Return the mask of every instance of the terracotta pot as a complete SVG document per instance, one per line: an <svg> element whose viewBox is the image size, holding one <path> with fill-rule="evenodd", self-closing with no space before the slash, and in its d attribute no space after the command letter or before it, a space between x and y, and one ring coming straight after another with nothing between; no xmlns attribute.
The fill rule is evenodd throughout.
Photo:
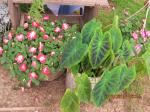
<svg viewBox="0 0 150 112"><path fill-rule="evenodd" d="M67 70L66 77L66 81L65 82L66 84L66 88L68 88L73 91L76 87L75 79L74 76L70 70ZM97 78L91 77L89 77L89 81L90 79L92 90L96 84L101 78L102 77L95 77Z"/></svg>

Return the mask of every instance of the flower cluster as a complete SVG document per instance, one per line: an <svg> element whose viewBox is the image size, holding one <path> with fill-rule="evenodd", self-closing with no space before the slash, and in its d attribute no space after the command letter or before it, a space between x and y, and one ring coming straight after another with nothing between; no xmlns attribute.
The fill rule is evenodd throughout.
<svg viewBox="0 0 150 112"><path fill-rule="evenodd" d="M0 48L1 62L7 64L8 64L9 67L12 73L13 74L17 76L19 80L29 86L32 84L30 83L39 84L40 80L44 80L48 79L48 76L58 71L59 69L59 61L61 58L62 51L64 43L70 36L70 26L66 22L56 21L55 22L51 21L49 15L45 15L42 19L41 22L34 21L30 16L27 16L27 21L24 25L20 27L14 32L10 32L6 35L3 38L3 43L1 47Z"/></svg>
<svg viewBox="0 0 150 112"><path fill-rule="evenodd" d="M139 54L141 52L143 45L143 44L147 43L149 38L150 38L150 31L148 30L142 29L139 31L135 31L131 33L131 35L133 39L135 42L135 48L136 54Z"/></svg>

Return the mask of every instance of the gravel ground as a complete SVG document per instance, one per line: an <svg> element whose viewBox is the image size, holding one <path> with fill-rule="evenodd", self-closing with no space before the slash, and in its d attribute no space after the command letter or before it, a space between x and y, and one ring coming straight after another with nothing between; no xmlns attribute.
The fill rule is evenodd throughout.
<svg viewBox="0 0 150 112"><path fill-rule="evenodd" d="M0 65L0 112L60 112L59 107L60 100L63 95L65 91L65 77L62 77L54 81L50 82L44 82L38 87L29 88L25 88L23 92L22 89L17 87L18 83L14 78L10 78L9 76L9 72L2 67ZM112 99L106 103L101 108L97 108L91 104L81 104L81 112L150 112L150 88L150 84L145 81L143 82L146 82L145 90L145 94L140 99L134 98L135 99L127 98L116 98Z"/></svg>

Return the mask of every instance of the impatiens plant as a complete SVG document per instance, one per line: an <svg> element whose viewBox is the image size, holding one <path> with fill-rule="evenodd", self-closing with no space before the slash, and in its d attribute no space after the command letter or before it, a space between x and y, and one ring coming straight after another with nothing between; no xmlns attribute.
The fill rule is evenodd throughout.
<svg viewBox="0 0 150 112"><path fill-rule="evenodd" d="M60 61L64 44L75 32L71 28L66 22L56 20L55 22L51 21L49 15L45 15L42 19L41 22L38 22L33 19L29 16L27 16L27 20L22 27L18 27L16 31L14 32L10 32L3 37L3 43L1 47L0 48L1 62L5 67L9 68L12 75L17 77L22 83L29 86L32 82L33 83L37 85L43 80L47 80L50 75L54 75L58 71L62 70L59 66Z"/></svg>
<svg viewBox="0 0 150 112"><path fill-rule="evenodd" d="M73 39L66 44L62 57L61 64L62 67L70 69L73 73L76 81L76 87L74 91L76 95L77 96L78 96L80 101L83 102L92 101L96 106L100 106L112 96L120 93L129 87L143 70L145 74L149 74L150 73L147 68L150 64L148 59L150 55L148 53L138 57L134 51L134 45L132 41L125 39L122 38L122 34L118 24L118 16L115 16L112 27L107 31L105 32L102 31L102 26L100 22L98 22L94 19L90 21L84 25L80 35L78 35ZM88 78L89 77L100 77L100 79L93 89L91 90L90 82ZM142 70L141 69L138 65L137 62L139 58L143 60L143 63L140 63L140 66L143 66ZM61 105L65 105L66 101L68 100L62 100ZM134 35L137 41L138 36L135 33L131 34ZM66 95L66 93L63 98L64 99L69 96L65 96ZM147 58L147 63L146 61Z"/></svg>

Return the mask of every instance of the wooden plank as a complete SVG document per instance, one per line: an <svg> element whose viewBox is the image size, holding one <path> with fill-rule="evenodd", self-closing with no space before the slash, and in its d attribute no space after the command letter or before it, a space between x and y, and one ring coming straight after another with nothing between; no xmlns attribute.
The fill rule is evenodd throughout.
<svg viewBox="0 0 150 112"><path fill-rule="evenodd" d="M11 20L12 26L14 28L18 27L17 26L16 17L16 11L17 11L14 5L12 0L9 0L8 2L9 12Z"/></svg>
<svg viewBox="0 0 150 112"><path fill-rule="evenodd" d="M45 3L56 4L71 5L79 5L88 6L103 5L107 5L108 4L107 0L45 0ZM13 0L14 3L32 3L32 0Z"/></svg>

